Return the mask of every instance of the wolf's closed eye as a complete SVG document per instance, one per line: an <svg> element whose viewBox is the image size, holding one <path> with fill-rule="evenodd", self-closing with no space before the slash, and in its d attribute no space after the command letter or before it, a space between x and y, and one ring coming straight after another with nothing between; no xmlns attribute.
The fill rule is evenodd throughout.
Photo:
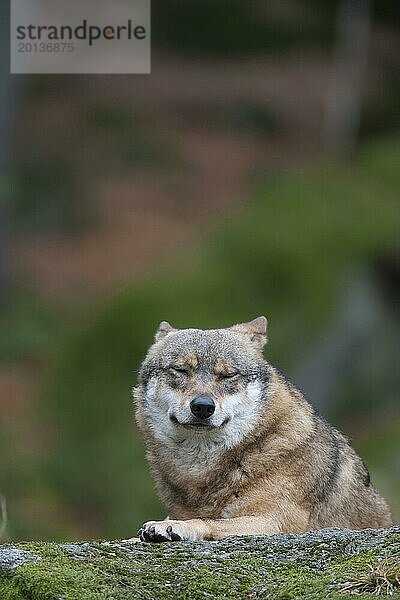
<svg viewBox="0 0 400 600"><path fill-rule="evenodd" d="M174 374L184 375L188 375L189 371L186 369L182 367L174 366L172 366L168 368L168 372L169 371Z"/></svg>
<svg viewBox="0 0 400 600"><path fill-rule="evenodd" d="M232 379L240 375L240 373L238 372L228 372L224 373L218 373L217 376L221 379Z"/></svg>

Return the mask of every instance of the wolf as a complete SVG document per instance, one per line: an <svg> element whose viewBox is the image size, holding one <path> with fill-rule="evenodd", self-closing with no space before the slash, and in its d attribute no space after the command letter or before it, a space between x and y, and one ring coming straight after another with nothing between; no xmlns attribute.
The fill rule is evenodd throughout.
<svg viewBox="0 0 400 600"><path fill-rule="evenodd" d="M215 540L230 536L257 534L296 533L329 527L357 529L386 527L392 524L389 506L373 487L367 467L342 434L324 420L298 390L263 357L263 348L267 340L267 319L262 316L249 322L219 329L176 329L164 320L159 326L154 341L141 366L134 394L136 405L136 421L143 436L150 468L159 494L169 514L163 521L147 521L139 530L140 540L148 542L164 542L182 540Z"/></svg>

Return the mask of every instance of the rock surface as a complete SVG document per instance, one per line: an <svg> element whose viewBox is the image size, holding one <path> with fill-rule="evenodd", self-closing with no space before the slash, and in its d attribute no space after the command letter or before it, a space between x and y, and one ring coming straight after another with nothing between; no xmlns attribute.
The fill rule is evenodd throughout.
<svg viewBox="0 0 400 600"><path fill-rule="evenodd" d="M62 544L34 542L0 546L0 600L82 600L177 599L244 598L296 599L355 598L343 590L344 584L365 578L371 571L370 566L379 565L389 558L400 559L400 526L389 529L356 531L329 529L297 535L255 536L231 538L216 542L147 544L129 541L97 542ZM400 598L400 588L394 585L392 598ZM364 591L358 598L371 598L376 597Z"/></svg>

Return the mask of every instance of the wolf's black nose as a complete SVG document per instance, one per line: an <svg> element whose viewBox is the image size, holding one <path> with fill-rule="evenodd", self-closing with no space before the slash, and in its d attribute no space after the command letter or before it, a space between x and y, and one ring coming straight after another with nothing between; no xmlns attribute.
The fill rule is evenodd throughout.
<svg viewBox="0 0 400 600"><path fill-rule="evenodd" d="M197 418L202 419L206 419L210 417L215 411L215 404L212 398L205 396L198 396L191 401L190 406L191 411Z"/></svg>

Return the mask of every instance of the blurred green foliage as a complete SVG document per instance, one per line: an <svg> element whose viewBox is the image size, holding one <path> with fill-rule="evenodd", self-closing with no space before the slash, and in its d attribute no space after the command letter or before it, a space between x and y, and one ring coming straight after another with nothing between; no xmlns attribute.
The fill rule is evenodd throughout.
<svg viewBox="0 0 400 600"><path fill-rule="evenodd" d="M274 11L270 11L268 3L255 1L245 2L238 0L173 0L169 2L154 2L153 9L152 35L158 46L170 49L183 54L203 56L228 56L261 52L279 51L304 45L318 45L327 47L332 37L332 7L310 5L306 1L301 9L306 11L308 19L274 19Z"/></svg>
<svg viewBox="0 0 400 600"><path fill-rule="evenodd" d="M100 536L130 536L144 519L163 517L163 511L156 498L144 459L143 448L133 427L133 411L130 390L135 381L135 372L150 343L158 322L166 318L179 327L191 326L208 327L229 325L265 313L270 319L270 344L265 352L271 361L288 372L316 339L332 315L349 268L365 265L379 252L392 248L398 240L400 213L398 204L400 147L396 138L391 142L371 146L351 165L329 165L281 173L267 180L253 199L238 215L208 232L189 253L186 248L172 263L160 267L158 274L118 293L96 311L82 317L82 325L61 347L49 388L42 400L42 413L54 438L45 473L57 495L83 519L89 519ZM381 472L393 468L383 455L381 463L376 453L374 465ZM391 442L390 454L399 452L400 436ZM400 495L398 481L386 493ZM372 459L365 440L366 460Z"/></svg>
<svg viewBox="0 0 400 600"><path fill-rule="evenodd" d="M39 359L48 355L50 347L55 343L63 328L58 311L53 309L36 295L26 290L13 291L0 312L0 363L11 363L14 359L22 360Z"/></svg>
<svg viewBox="0 0 400 600"><path fill-rule="evenodd" d="M398 27L400 26L400 6L397 0L378 0L380 1L371 3L373 16L376 21L383 23L389 23ZM304 3L314 7L314 9L320 9L322 5L331 15L333 15L339 4L339 0L304 0Z"/></svg>
<svg viewBox="0 0 400 600"><path fill-rule="evenodd" d="M57 156L53 154L44 163L39 156L22 162L18 166L15 173L15 193L10 207L14 218L19 227L33 229L52 229L70 232L85 226L88 221L88 215L81 188L77 180L73 159L68 158L62 153Z"/></svg>
<svg viewBox="0 0 400 600"><path fill-rule="evenodd" d="M273 107L268 106L268 103L255 102L248 101L246 102L240 102L224 110L227 127L233 131L252 131L262 135L275 134L282 131L282 123L278 111Z"/></svg>
<svg viewBox="0 0 400 600"><path fill-rule="evenodd" d="M110 152L110 140L112 140L111 149L113 156L119 158L123 163L139 165L148 164L160 166L171 154L170 149L167 150L155 134L149 131L149 126L145 127L139 117L131 110L108 106L97 106L92 108L87 113L87 122L97 137L101 137L108 152Z"/></svg>
<svg viewBox="0 0 400 600"><path fill-rule="evenodd" d="M362 109L360 128L360 138L364 139L372 135L380 135L386 131L393 131L400 123L399 115L400 97L400 80L398 74L398 68L392 68L387 73L382 75L382 89L377 97L367 99Z"/></svg>
<svg viewBox="0 0 400 600"><path fill-rule="evenodd" d="M171 0L167 3L160 0L153 2L152 36L159 47L169 49L180 54L205 57L242 55L258 53L274 53L306 47L328 49L333 41L335 21L339 4L337 0L303 0L283 3L254 0L247 2L239 0ZM400 27L400 14L399 3L394 0L381 0L372 4L372 18L377 22Z"/></svg>
<svg viewBox="0 0 400 600"><path fill-rule="evenodd" d="M258 136L266 136L278 134L284 131L283 119L278 107L272 103L249 99L243 100L226 102L222 105L209 105L202 103L196 104L190 107L180 107L180 118L185 121L201 126L203 128L212 129L217 132L228 132L232 135L241 134L255 134Z"/></svg>

